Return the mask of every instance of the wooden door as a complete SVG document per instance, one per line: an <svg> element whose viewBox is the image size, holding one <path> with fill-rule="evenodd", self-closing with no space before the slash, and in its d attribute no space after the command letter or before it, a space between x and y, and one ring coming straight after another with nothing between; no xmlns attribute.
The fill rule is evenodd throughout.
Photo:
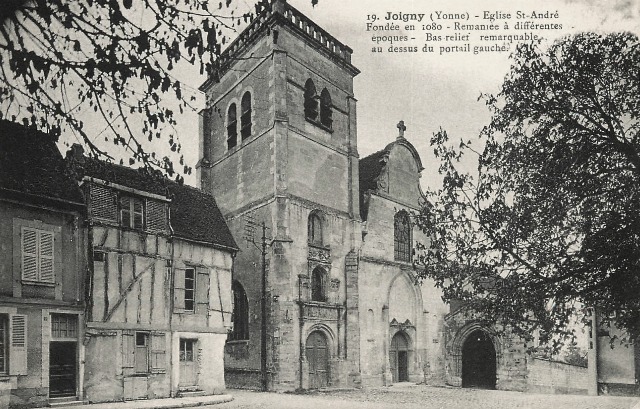
<svg viewBox="0 0 640 409"><path fill-rule="evenodd" d="M329 375L328 366L329 356L326 336L317 330L309 335L306 345L306 353L309 369L310 389L316 389L328 386L329 382Z"/></svg>
<svg viewBox="0 0 640 409"><path fill-rule="evenodd" d="M408 344L407 337L402 332L398 332L393 336L389 350L390 356L390 363L393 382L399 382L408 381Z"/></svg>
<svg viewBox="0 0 640 409"><path fill-rule="evenodd" d="M179 366L180 373L179 376L179 387L184 388L195 387L197 384L197 375L198 371L197 358L197 340L191 339L180 339Z"/></svg>
<svg viewBox="0 0 640 409"><path fill-rule="evenodd" d="M63 342L55 341L50 343L49 387L50 397L70 397L76 395L76 374L77 370L76 359L77 355L76 342Z"/></svg>
<svg viewBox="0 0 640 409"><path fill-rule="evenodd" d="M408 355L407 351L398 351L398 367L397 365L398 373L398 382L404 382L408 381Z"/></svg>

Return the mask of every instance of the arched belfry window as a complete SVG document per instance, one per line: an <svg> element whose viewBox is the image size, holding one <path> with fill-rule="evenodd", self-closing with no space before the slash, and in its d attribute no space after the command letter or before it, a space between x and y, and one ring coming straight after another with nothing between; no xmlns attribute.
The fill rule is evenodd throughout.
<svg viewBox="0 0 640 409"><path fill-rule="evenodd" d="M251 117L252 115L251 96L250 92L245 92L242 98L241 103L241 132L242 140L244 140L251 136L252 128L252 121Z"/></svg>
<svg viewBox="0 0 640 409"><path fill-rule="evenodd" d="M312 301L326 302L327 298L326 294L327 280L327 274L325 270L321 267L317 267L312 271L311 284L311 297Z"/></svg>
<svg viewBox="0 0 640 409"><path fill-rule="evenodd" d="M249 340L249 312L247 296L244 289L240 283L234 280L232 284L233 300L233 308L232 317L233 329L229 336L229 340Z"/></svg>
<svg viewBox="0 0 640 409"><path fill-rule="evenodd" d="M399 211L394 218L394 260L410 262L411 260L411 226L409 216L406 211Z"/></svg>
<svg viewBox="0 0 640 409"><path fill-rule="evenodd" d="M322 125L328 128L332 128L332 107L331 96L326 88L321 92L320 99L320 121Z"/></svg>
<svg viewBox="0 0 640 409"><path fill-rule="evenodd" d="M304 106L305 118L313 121L317 120L318 114L318 104L316 90L315 86L312 80L308 79L305 84L304 101Z"/></svg>
<svg viewBox="0 0 640 409"><path fill-rule="evenodd" d="M309 217L308 224L308 243L316 245L323 245L323 236L322 219L319 213L316 212L312 212Z"/></svg>
<svg viewBox="0 0 640 409"><path fill-rule="evenodd" d="M236 104L232 103L229 107L227 114L227 146L229 150L237 145L237 111Z"/></svg>

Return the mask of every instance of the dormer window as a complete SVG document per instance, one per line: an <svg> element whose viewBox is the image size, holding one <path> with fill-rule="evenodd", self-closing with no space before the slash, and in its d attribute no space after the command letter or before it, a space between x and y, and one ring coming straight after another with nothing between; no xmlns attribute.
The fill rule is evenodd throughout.
<svg viewBox="0 0 640 409"><path fill-rule="evenodd" d="M134 229L144 229L144 203L142 199L122 195L119 202L120 208L120 222L121 226Z"/></svg>

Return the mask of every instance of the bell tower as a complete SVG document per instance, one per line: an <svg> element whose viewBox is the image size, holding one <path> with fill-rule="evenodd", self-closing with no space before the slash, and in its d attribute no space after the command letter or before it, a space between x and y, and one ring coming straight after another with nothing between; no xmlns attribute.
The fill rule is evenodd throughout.
<svg viewBox="0 0 640 409"><path fill-rule="evenodd" d="M360 245L360 225L356 120L356 102L353 91L353 79L360 71L350 63L353 51L284 0L258 2L255 16L247 28L230 44L217 61L217 70L200 88L206 95L207 105L201 116L200 160L197 166L198 182L202 189L213 194L241 249L234 263L234 297L246 297L246 307L234 312L234 330L229 336L225 350L225 373L228 386L258 386L265 381L269 390L288 390L314 388L326 385L349 386L359 378L359 332L357 314L357 250ZM264 244L259 228L263 222L267 232ZM266 287L262 288L260 276L266 274ZM267 245L263 265L262 244ZM261 379L264 367L267 371L267 379ZM262 299L267 313L262 315ZM235 305L245 305L239 298Z"/></svg>

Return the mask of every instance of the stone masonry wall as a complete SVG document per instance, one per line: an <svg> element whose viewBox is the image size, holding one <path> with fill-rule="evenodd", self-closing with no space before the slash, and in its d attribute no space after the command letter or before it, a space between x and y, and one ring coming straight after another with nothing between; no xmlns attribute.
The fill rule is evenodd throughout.
<svg viewBox="0 0 640 409"><path fill-rule="evenodd" d="M530 357L527 361L528 376L527 379L527 391L537 393L559 393L582 394L587 394L589 385L589 376L587 368L578 366Z"/></svg>

